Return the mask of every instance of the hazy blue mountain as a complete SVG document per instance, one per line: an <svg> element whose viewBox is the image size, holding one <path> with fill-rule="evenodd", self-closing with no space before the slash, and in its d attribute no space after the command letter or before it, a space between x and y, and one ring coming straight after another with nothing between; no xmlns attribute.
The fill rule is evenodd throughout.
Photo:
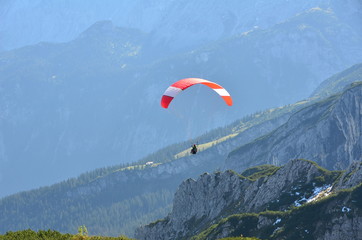
<svg viewBox="0 0 362 240"><path fill-rule="evenodd" d="M358 82L339 94L335 95L304 108L292 115L286 123L273 131L269 134L255 140L236 149L230 153L226 162L225 168L241 171L247 167L257 164L283 164L287 162L291 159L301 158L310 159L318 163L325 168L333 170L339 170L347 168L354 161L362 161L361 157L362 147L362 130L361 113L362 83Z"/></svg>
<svg viewBox="0 0 362 240"><path fill-rule="evenodd" d="M43 185L44 180L54 182L66 178L79 174L80 169L86 170L94 169L96 159L98 167L105 166L118 162L130 162L135 157L125 158L127 147L133 144L125 141L118 143L125 146L121 149L117 148L117 135L129 139L136 134L131 128L137 127L126 120L125 113L131 114L128 109L132 108L123 94L133 82L122 76L123 66L135 62L143 40L144 35L138 31L114 28L112 24L103 21L91 28L74 41L67 44L50 44L46 43L1 54L1 102L1 162L1 184L6 192L12 192L22 185L21 190ZM12 174L8 169L13 169L20 172L18 176ZM123 134L125 128L130 129ZM138 157L142 156L140 150Z"/></svg>
<svg viewBox="0 0 362 240"><path fill-rule="evenodd" d="M193 138L216 127L223 126L253 112L294 102L307 97L319 82L340 70L362 61L361 39L358 30L332 11L315 8L300 13L283 22L264 29L257 28L211 43L190 51L167 55L163 45L150 44L155 35L133 29L117 27L108 21L98 22L81 34L74 40L67 43L43 43L0 53L1 128L0 133L1 195L56 182L99 167L134 161L164 146L181 141L198 142ZM160 98L167 86L177 80L186 77L201 77L220 83L233 95L234 107L227 107L209 88L195 87L179 95L168 111L159 106Z"/></svg>
<svg viewBox="0 0 362 240"><path fill-rule="evenodd" d="M110 0L106 3L98 0L90 2L80 1L76 2L69 0L62 1L50 0L24 0L2 0L0 8L0 17L2 21L0 28L0 49L10 49L45 41L58 42L65 42L73 39L95 22L103 20L112 20L117 26L136 28L153 35L152 41L171 49L178 49L203 44L208 41L218 40L242 32L250 30L255 26L265 29L275 24L282 22L299 13L314 7L329 8L333 10L339 18L362 31L360 24L362 7L360 0L350 0L346 1L334 0L330 1L322 0L300 1L276 0L272 2L261 0L249 0L245 1L231 0L224 2L213 0L203 0L196 2L188 0L136 0L132 1L122 0Z"/></svg>
<svg viewBox="0 0 362 240"><path fill-rule="evenodd" d="M174 193L181 182L190 177L195 178L206 171L211 172L221 168L228 153L237 147L267 133L286 122L290 115L308 103L298 103L298 104L257 113L239 120L224 128L219 128L199 137L200 142L198 155L189 155L189 142L171 145L148 156L133 166L116 166L105 169L100 169L84 174L77 178L68 180L54 185L16 194L0 199L0 232L28 228L35 229L56 229L66 232L74 232L75 226L85 224L93 234L110 235L118 235L123 232L132 237L134 229L142 224L164 217L170 209ZM151 161L155 163L147 165L146 163Z"/></svg>
<svg viewBox="0 0 362 240"><path fill-rule="evenodd" d="M362 64L357 64L352 67L347 69L346 70L331 77L322 82L313 93L311 96L313 98L318 98L316 97L322 98L343 91L346 87L355 82L360 81L362 80Z"/></svg>
<svg viewBox="0 0 362 240"><path fill-rule="evenodd" d="M49 228L72 233L77 226L84 224L95 234L102 234L117 235L121 233L126 233L131 236L134 229L139 226L163 217L170 211L174 194L179 184L184 180L190 177L194 178L205 172L214 172L224 167L225 159L228 167L237 170L263 163L263 159L254 154L246 161L240 158L244 152L245 146L255 145L268 138L298 123L299 130L291 134L285 130L284 135L289 135L294 139L298 139L297 132L302 140L306 134L308 127L312 127L310 132L317 132L313 127L316 120L318 126L329 126L331 122L338 123L338 118L328 117L340 111L334 110L319 117L326 110L326 106L338 106L346 116L350 112L351 117L346 118L349 125L343 125L342 130L354 128L358 131L346 131L346 139L357 139L357 142L345 141L351 151L346 154L340 154L338 158L329 158L321 163L330 169L336 166L346 166L350 159L350 153L359 156L360 142L360 122L353 125L351 119L358 119L352 116L360 114L358 110L360 104L345 104L346 100L360 97L361 83L356 83L354 87L335 97L320 101L313 99L257 113L236 121L226 127L216 129L198 137L200 142L198 155L189 155L189 142L171 145L148 156L132 166L116 166L105 169L100 169L84 174L76 179L71 179L51 186L16 194L0 199L0 232L30 228L35 230ZM326 138L320 139L319 134L310 134L305 144L314 143L319 140L320 144L314 144L316 149L321 146L325 146L330 156L340 153L341 138L334 138L325 133ZM243 171L243 175L254 180L259 177L273 173L267 166ZM338 188L348 188L355 184L356 179L352 176L349 180L339 182ZM269 146L259 145L264 148L255 153L263 154L263 149L272 148L271 153L280 154L277 143ZM264 162L279 164L283 159L270 159L266 157ZM306 147L304 151L309 156L313 156L313 148ZM259 206L267 204L266 198L262 197L257 198L249 193L249 197L265 201ZM290 204L301 196L296 195L286 203ZM349 75L339 75L348 83ZM214 190L215 199L222 198L223 194L217 195ZM291 177L297 176L292 172L287 170ZM232 173L233 177L239 180L238 174ZM267 184L266 189L276 189ZM289 182L287 181L276 181L280 178L275 178L274 182ZM283 146L294 146L291 140L289 144ZM299 175L305 177L304 172L298 172ZM249 208L256 202L249 202ZM259 190L260 194L269 192ZM145 164L151 160L154 164ZM261 180L253 187L265 181ZM319 180L327 179L319 176ZM347 108L340 108L344 104ZM229 175L229 171L222 175ZM276 199L280 195L273 195Z"/></svg>

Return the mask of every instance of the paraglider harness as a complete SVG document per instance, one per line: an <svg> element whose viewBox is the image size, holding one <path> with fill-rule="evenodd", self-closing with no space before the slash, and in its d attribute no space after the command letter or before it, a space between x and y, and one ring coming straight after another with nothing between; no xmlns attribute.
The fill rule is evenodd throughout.
<svg viewBox="0 0 362 240"><path fill-rule="evenodd" d="M189 153L193 154L196 154L198 149L197 148L196 144L193 144L192 149L191 147L191 152Z"/></svg>

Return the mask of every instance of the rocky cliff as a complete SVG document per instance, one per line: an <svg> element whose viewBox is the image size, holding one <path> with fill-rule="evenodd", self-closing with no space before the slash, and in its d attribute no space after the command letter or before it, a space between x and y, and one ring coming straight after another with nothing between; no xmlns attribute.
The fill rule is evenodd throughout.
<svg viewBox="0 0 362 240"><path fill-rule="evenodd" d="M248 175L249 170L240 175L232 171L227 171L201 175L198 180L188 179L182 183L175 195L172 212L165 218L138 229L136 236L140 239L214 239L237 236L258 237L264 239L289 239L294 238L298 239L308 237L308 239L344 239L359 239L361 235L359 230L362 226L360 220L360 200L358 200L362 187L361 171L360 163L351 165L350 169L343 173L339 181L335 181L341 173L328 171L309 161L303 160L293 160L281 168L271 167L265 167L258 170L251 169L253 174ZM348 190L340 191L340 182L346 182L346 176L350 179L356 179L348 186Z"/></svg>
<svg viewBox="0 0 362 240"><path fill-rule="evenodd" d="M358 161L356 161L351 164L341 176L338 182L334 185L334 189L337 190L345 189L350 188L357 185L362 182L362 162Z"/></svg>
<svg viewBox="0 0 362 240"><path fill-rule="evenodd" d="M362 133L361 121L362 107L362 84L355 84L340 95L336 95L327 99L305 108L296 113L283 125L269 134L239 148L229 154L225 168L240 171L245 168L252 165L269 163L284 164L291 159L300 158L310 159L329 169L344 169L350 165L353 161L361 161Z"/></svg>
<svg viewBox="0 0 362 240"><path fill-rule="evenodd" d="M266 171L259 172L260 176L256 177L252 175L247 177L238 174L232 171L221 172L201 175L198 180L188 179L181 184L175 195L172 212L163 220L153 223L138 230L137 237L141 239L180 239L189 238L204 229L210 226L210 223L216 222L222 218L235 213L261 212L266 209L283 210L287 209L292 205L301 202L310 197L317 187L326 188L327 182L318 182L319 179L327 175L326 171L321 169L312 162L301 160L294 160L281 168L271 167ZM289 193L289 197L284 196L284 193ZM327 180L332 181L336 175Z"/></svg>

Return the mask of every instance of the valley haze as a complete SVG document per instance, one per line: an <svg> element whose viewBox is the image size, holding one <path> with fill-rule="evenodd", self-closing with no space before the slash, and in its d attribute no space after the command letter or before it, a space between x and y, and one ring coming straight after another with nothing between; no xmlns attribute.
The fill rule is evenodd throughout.
<svg viewBox="0 0 362 240"><path fill-rule="evenodd" d="M71 232L79 226L85 225L98 235L116 236L122 234L141 239L231 237L240 226L232 221L247 222L251 227L245 234L255 237L277 239L292 235L289 224L276 225L281 228L270 233L271 221L302 216L290 207L297 201L301 206L307 202L276 193L262 204L257 198L259 189L276 187L273 173L292 183L277 189L292 192L298 187L307 200L318 186L336 195L328 206L318 202L323 209L335 208L342 200L355 207L349 216L358 219L359 207L353 202L359 194L359 165L362 149L361 127L362 35L362 2L358 0L267 1L263 0L194 1L186 0L83 1L5 0L0 5L0 149L0 233L24 229L55 229L62 232ZM178 80L190 77L204 78L222 85L233 97L233 106L227 106L217 94L207 87L196 85L179 94L165 110L159 104L166 88ZM218 193L212 196L215 206L206 204L207 196L185 201L185 195L219 188ZM190 157L189 150L193 143L199 144L199 153ZM262 214L272 205L275 211L291 211L287 213ZM315 230L319 240L334 234ZM296 178L288 177L282 172L286 169L294 169ZM264 220L262 225L259 236L253 223ZM303 177L297 174L308 174L306 185L297 184ZM178 213L183 208L192 209L188 217ZM229 219L230 214L252 213L257 215L244 215ZM239 200L244 193L253 201ZM285 200L280 206L276 202L280 197ZM230 220L235 229L227 228ZM343 175L344 182L336 182ZM217 204L222 197L226 202ZM338 193L345 188L348 193Z"/></svg>

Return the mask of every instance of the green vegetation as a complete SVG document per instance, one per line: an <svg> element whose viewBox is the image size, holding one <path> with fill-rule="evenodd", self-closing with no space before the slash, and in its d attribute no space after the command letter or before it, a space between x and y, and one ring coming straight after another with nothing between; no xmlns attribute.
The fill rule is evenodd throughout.
<svg viewBox="0 0 362 240"><path fill-rule="evenodd" d="M63 234L59 232L51 230L49 230L45 231L41 230L37 232L34 231L29 229L15 232L8 232L4 235L0 235L0 240L131 240L131 239L124 236L115 237L95 236L90 236L85 232L83 232L84 228L81 232L75 235L69 234Z"/></svg>
<svg viewBox="0 0 362 240"><path fill-rule="evenodd" d="M169 220L167 217L163 219L159 219L153 222L148 224L149 227L152 227L160 223L165 222L165 223L169 221Z"/></svg>
<svg viewBox="0 0 362 240"><path fill-rule="evenodd" d="M273 167L275 166L273 165L269 165L265 164L267 165L261 165L249 168L243 171L241 174L242 175L246 177L248 177L254 174L255 173L259 172L264 171Z"/></svg>
<svg viewBox="0 0 362 240"><path fill-rule="evenodd" d="M30 228L35 230L52 228L62 232L71 232L75 226L84 224L92 230L92 234L98 234L110 236L117 236L121 234L132 236L134 229L140 225L150 222L165 216L170 212L174 191L171 187L177 183L168 182L169 186L164 183L164 189L157 190L158 181L139 181L138 184L132 183L119 183L115 185L109 185L106 189L102 189L98 194L82 192L76 188L61 186L58 188L55 186L40 190L22 193L6 198L0 200L0 231L3 233L11 229L25 229Z"/></svg>
<svg viewBox="0 0 362 240"><path fill-rule="evenodd" d="M254 213L245 213L241 214L235 214L221 220L216 224L213 225L199 234L193 237L192 240L217 239L215 238L221 233L223 229L221 226L227 224L230 231L230 237L238 237L237 239L242 236L249 237L253 237L252 232L257 224L258 218L258 214Z"/></svg>
<svg viewBox="0 0 362 240"><path fill-rule="evenodd" d="M340 170L331 171L324 168L320 166L315 162L310 160L302 159L300 160L306 161L314 165L323 175L324 176L316 177L313 182L315 182L316 186L321 186L321 185L329 183L330 184L334 184L339 178L344 171Z"/></svg>
<svg viewBox="0 0 362 240"><path fill-rule="evenodd" d="M262 177L266 177L271 175L281 168L273 165L261 165L255 167L249 168L242 172L241 175L246 177L254 181Z"/></svg>

